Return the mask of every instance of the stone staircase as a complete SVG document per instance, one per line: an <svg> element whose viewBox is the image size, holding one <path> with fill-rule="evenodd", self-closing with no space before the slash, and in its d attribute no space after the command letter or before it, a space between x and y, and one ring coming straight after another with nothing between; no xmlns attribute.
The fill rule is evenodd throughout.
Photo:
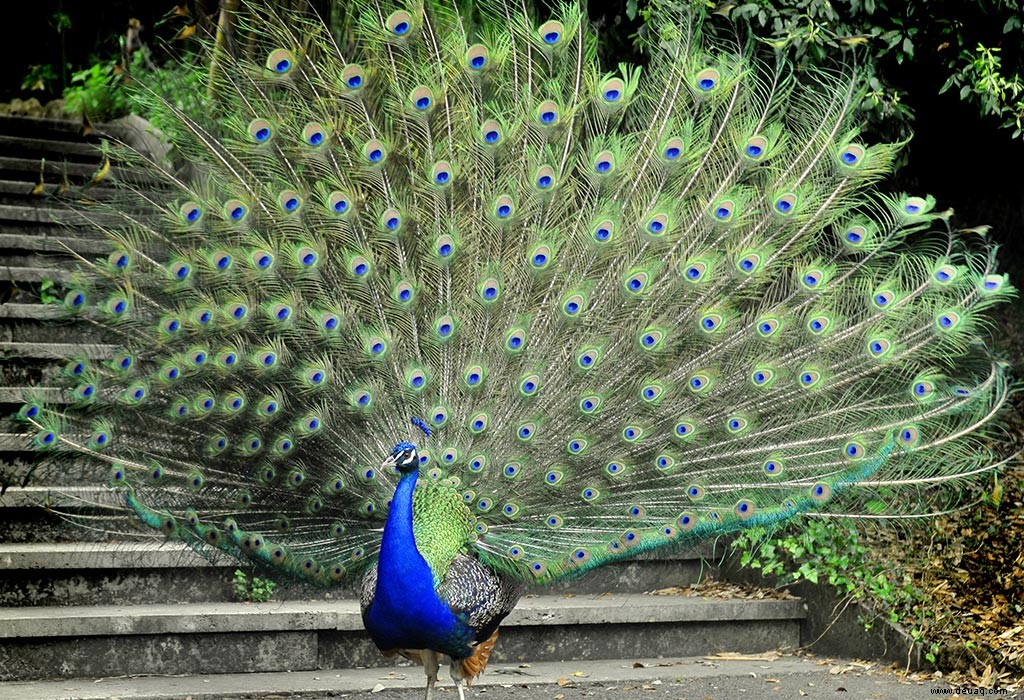
<svg viewBox="0 0 1024 700"><path fill-rule="evenodd" d="M336 669L393 664L380 656L363 632L353 592L289 586L278 589L271 603L255 604L236 601L230 584L237 564L224 560L209 561L177 545L141 540L112 542L89 532L70 532L38 503L49 497L50 506L81 509L83 501L113 502L103 488L63 483L62 494L49 494L51 484L11 485L0 497L0 681L154 674L212 674ZM495 663L695 656L722 651L753 653L801 645L805 607L799 599L727 599L697 595L643 595L645 591L677 587L684 591L718 568L706 562L713 552L701 549L664 559L642 558L596 571L580 580L534 591L507 619L493 657ZM71 220L54 195L66 182L73 186L89 182L102 163L95 136L81 138L76 123L0 117L0 287L5 303L0 304L0 351L8 361L0 363L0 416L15 412L21 390L46 380L55 370L54 358L72 347L97 358L110 351L79 326L53 323L53 309L40 301L65 275L48 266L73 252L93 256L105 252L99 236L85 228L68 228L59 222ZM31 461L27 441L7 418L0 420L0 467ZM110 197L113 191L101 185L88 190L89 197ZM59 392L51 391L46 398L60 402Z"/></svg>

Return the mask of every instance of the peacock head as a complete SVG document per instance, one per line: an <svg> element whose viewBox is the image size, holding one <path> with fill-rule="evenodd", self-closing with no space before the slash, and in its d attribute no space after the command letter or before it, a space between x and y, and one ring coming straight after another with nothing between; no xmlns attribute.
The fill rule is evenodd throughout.
<svg viewBox="0 0 1024 700"><path fill-rule="evenodd" d="M419 459L415 444L406 441L397 444L393 449L391 455L384 462L384 467L396 467L401 473L406 474L413 472L419 467Z"/></svg>

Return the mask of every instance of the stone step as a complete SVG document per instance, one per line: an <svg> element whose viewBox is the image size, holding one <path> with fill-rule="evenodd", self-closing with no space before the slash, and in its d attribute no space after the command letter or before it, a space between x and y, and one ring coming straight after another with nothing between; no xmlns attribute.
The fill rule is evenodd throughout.
<svg viewBox="0 0 1024 700"><path fill-rule="evenodd" d="M45 606L115 605L129 601L133 604L230 602L236 599L231 585L235 569L250 570L249 566L221 553L213 552L206 558L184 545L148 537L144 541L36 543L0 543L0 607ZM539 590L581 593L652 590L694 585L716 568L705 561L708 551L703 548L608 565L572 581L556 583ZM326 589L287 582L275 590L274 599L279 600L347 598L356 594L352 589ZM87 495L111 506L122 506L123 502L109 492ZM75 507L82 503L66 496L49 502L52 508Z"/></svg>
<svg viewBox="0 0 1024 700"><path fill-rule="evenodd" d="M56 282L66 282L72 280L72 274L68 271L56 267L48 268L44 267L12 266L2 266L0 270L0 281L30 283L40 283L47 279Z"/></svg>
<svg viewBox="0 0 1024 700"><path fill-rule="evenodd" d="M96 225L115 225L122 221L119 217L111 213L79 211L73 208L45 206L40 203L36 205L14 205L8 204L0 205L0 223L6 223L6 228L16 227L22 232L32 233L32 226L40 224L54 224L62 226L75 226L85 230L90 230Z"/></svg>
<svg viewBox="0 0 1024 700"><path fill-rule="evenodd" d="M26 349L26 355L19 355L19 360L22 365L49 358L53 359L57 348L66 347L76 356L95 354L96 344L103 345L102 340L110 341L111 335L101 327L73 314L68 314L62 302L68 291L64 286L51 285L46 293L52 297L58 297L55 304L35 303L31 290L20 289L16 296L19 306L35 308L22 308L12 312L25 315L0 317L3 341L0 341L0 352L15 356L19 347ZM93 348L86 350L70 350L76 346ZM13 380L6 380L1 383L14 384ZM73 339L74 343L64 342ZM58 353L57 358L65 356Z"/></svg>
<svg viewBox="0 0 1024 700"><path fill-rule="evenodd" d="M68 198L73 198L82 191L75 188L61 191L62 185L57 182L44 182L42 192L34 192L38 182L38 176L34 180L30 178L9 180L0 180L0 196L8 199L8 204L16 201L35 204L43 203L49 206L66 207L69 202L59 198L61 195ZM119 192L115 188L96 186L88 189L88 198L92 200L105 201L115 196Z"/></svg>
<svg viewBox="0 0 1024 700"><path fill-rule="evenodd" d="M84 502L111 505L122 503L121 499L110 489L101 485L95 486L68 486L57 489L50 486L12 486L0 495L0 509L13 509L38 508L47 503L54 507L74 507ZM0 516L0 520L9 518L12 516ZM0 547L8 546L0 542ZM4 566L0 561L0 569Z"/></svg>
<svg viewBox="0 0 1024 700"><path fill-rule="evenodd" d="M66 390L52 387L28 387L0 386L0 404L9 404L20 405L24 403L26 395L38 396L40 400L46 403L61 404L69 403Z"/></svg>
<svg viewBox="0 0 1024 700"><path fill-rule="evenodd" d="M42 159L40 158L96 163L101 162L103 155L98 144L75 140L48 138L35 138L20 136L13 136L0 134L0 151L9 156Z"/></svg>
<svg viewBox="0 0 1024 700"><path fill-rule="evenodd" d="M82 136L82 121L78 119L53 119L0 115L0 134L22 138L55 139L98 143L105 133L119 131L115 125L103 124L92 125L92 133Z"/></svg>
<svg viewBox="0 0 1024 700"><path fill-rule="evenodd" d="M293 671L387 665L362 628L357 600L291 601L262 604L224 603L177 605L130 605L74 607L0 608L0 680L136 674L177 674ZM700 655L725 650L750 654L800 646L800 621L807 615L801 600L759 600L625 594L569 596L544 595L524 598L504 622L491 664L589 659L610 659Z"/></svg>
<svg viewBox="0 0 1024 700"><path fill-rule="evenodd" d="M882 700L920 700L958 693L946 682L922 674L906 677L881 665L840 658L827 659L771 653L746 655L723 653L694 657L639 658L535 663L524 665L492 663L466 694L467 700L537 700L595 698L670 700L795 698L799 700L836 700L840 698ZM341 697L350 700L423 700L425 681L423 670L400 659L394 668L355 669L189 676L124 677L0 683L0 700L226 700L281 699L322 700ZM442 669L434 698L456 698L447 670ZM982 691L961 688L962 694L978 694ZM1009 691L999 697L1014 697Z"/></svg>
<svg viewBox="0 0 1024 700"><path fill-rule="evenodd" d="M108 359L112 357L115 349L115 345L84 343L50 343L28 342L0 342L0 353L23 358L38 359L61 359L71 357L84 357L90 359ZM18 387L7 387L15 390Z"/></svg>
<svg viewBox="0 0 1024 700"><path fill-rule="evenodd" d="M93 177L99 171L99 163L88 163L66 162L59 160L50 160L35 158L23 158L8 156L0 156L0 176L4 179L27 179L37 182L41 175L46 182L60 182L66 179L75 184L80 184L91 181ZM117 169L113 169L106 177L112 179L117 173Z"/></svg>
<svg viewBox="0 0 1024 700"><path fill-rule="evenodd" d="M49 320L63 318L67 314L62 308L52 304L7 303L8 304L0 304L0 319L25 320Z"/></svg>
<svg viewBox="0 0 1024 700"><path fill-rule="evenodd" d="M111 251L111 244L97 232L91 232L86 229L78 230L73 234L69 235L66 229L56 227L45 231L35 230L30 233L7 232L0 234L0 250L16 252L29 251L37 253L48 252L67 254L69 248L74 253L86 255L100 255Z"/></svg>

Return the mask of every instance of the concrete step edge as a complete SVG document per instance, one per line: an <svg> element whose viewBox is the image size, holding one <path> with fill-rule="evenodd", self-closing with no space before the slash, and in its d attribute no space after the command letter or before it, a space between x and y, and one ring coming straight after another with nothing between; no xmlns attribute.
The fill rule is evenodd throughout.
<svg viewBox="0 0 1024 700"><path fill-rule="evenodd" d="M17 303L0 304L0 319L15 319L46 320L60 318L64 316L63 310L59 307L53 304L47 304L39 303L35 304Z"/></svg>
<svg viewBox="0 0 1024 700"><path fill-rule="evenodd" d="M15 115L0 115L0 133L9 135L13 132L28 133L45 132L49 133L70 134L76 139L93 140L98 139L109 133L117 133L124 128L117 124L103 123L91 125L93 130L89 137L80 137L83 124L81 118L73 118L61 119Z"/></svg>
<svg viewBox="0 0 1024 700"><path fill-rule="evenodd" d="M70 403L67 392L59 388L19 387L6 387L0 386L0 404L20 403L24 402L26 396L32 396L37 397L45 403L60 404ZM58 359L48 355L44 358ZM0 348L0 353L4 349Z"/></svg>
<svg viewBox="0 0 1024 700"><path fill-rule="evenodd" d="M107 253L112 247L110 242L98 236L90 237L88 231L83 230L78 232L82 237L61 235L63 231L56 235L27 233L0 233L0 249L37 253L42 252L67 253L68 249L76 253L87 255Z"/></svg>
<svg viewBox="0 0 1024 700"><path fill-rule="evenodd" d="M67 162L56 159L45 159L4 156L0 156L0 171L23 173L33 173L37 175L42 172L44 176L57 177L90 178L97 173L100 163L89 163Z"/></svg>
<svg viewBox="0 0 1024 700"><path fill-rule="evenodd" d="M124 219L110 211L99 211L83 208L65 207L67 208L36 205L0 204L0 221L30 224L38 223L77 226L88 229L98 225L114 226L123 223Z"/></svg>
<svg viewBox="0 0 1024 700"><path fill-rule="evenodd" d="M55 282L69 282L72 278L72 274L68 271L56 268L18 267L5 266L0 268L0 281L36 283L46 280L51 280Z"/></svg>
<svg viewBox="0 0 1024 700"><path fill-rule="evenodd" d="M33 508L40 507L46 502L53 506L66 507L80 505L84 502L95 503L99 505L118 505L123 503L123 499L112 490L104 486L87 486L83 487L63 486L38 485L34 486L11 486L0 497L0 508ZM6 547L16 545L0 545Z"/></svg>
<svg viewBox="0 0 1024 700"><path fill-rule="evenodd" d="M60 187L60 183L44 182L42 195L38 194L32 194L38 183L38 178L27 177L23 179L0 179L0 194L13 195L20 195L35 201L49 203L53 201L50 196L56 194ZM95 200L112 197L119 192L118 188L97 186L89 188L87 192L90 199ZM68 197L83 193L78 189L70 189L64 194ZM56 200L59 204L64 204L64 200Z"/></svg>
<svg viewBox="0 0 1024 700"><path fill-rule="evenodd" d="M357 631L364 629L357 600L344 599L329 601L288 601L259 604L239 603L195 603L175 605L89 606L0 608L0 639L176 634L194 634L240 632L291 632L303 630ZM546 626L663 623L799 620L806 616L803 600L764 600L704 598L693 596L666 596L608 593L595 595L567 596L545 595L523 598L504 622L503 626Z"/></svg>
<svg viewBox="0 0 1024 700"><path fill-rule="evenodd" d="M402 665L394 669L382 668L181 676L153 676L122 678L96 678L0 683L0 700L109 700L113 698L124 700L229 700L261 696L278 697L325 698L372 691L376 688L386 690L415 689L421 692L426 683L422 668ZM558 687L559 681L577 686L597 684L669 684L678 679L745 678L772 678L800 674L812 679L828 679L831 665L823 665L816 659L769 653L737 656L715 655L674 659L625 659L543 662L524 664L493 663L474 683L466 697L477 698L474 689L529 685ZM443 697L455 697L445 669L437 683ZM382 698L392 697L388 692Z"/></svg>
<svg viewBox="0 0 1024 700"><path fill-rule="evenodd" d="M34 342L0 342L0 353L6 353L23 358L54 359L60 360L70 357L78 357L83 356L89 359L110 359L117 346L109 344L89 343L56 343ZM32 387L5 387L9 389L15 389L28 390Z"/></svg>
<svg viewBox="0 0 1024 700"><path fill-rule="evenodd" d="M94 161L102 154L99 144L61 138L42 138L38 136L16 136L0 134L0 151L25 153L35 155L57 156L58 157L65 156L77 158L88 158Z"/></svg>
<svg viewBox="0 0 1024 700"><path fill-rule="evenodd" d="M238 567L243 565L224 555L212 562L187 546L154 536L153 541L123 542L0 543L0 571L30 570L35 571L110 569L149 569L195 567ZM673 561L695 561L703 558L704 552L696 548L661 557ZM104 503L117 504L123 503L111 490L100 487L89 496L109 496ZM80 499L66 499L72 503L82 503Z"/></svg>

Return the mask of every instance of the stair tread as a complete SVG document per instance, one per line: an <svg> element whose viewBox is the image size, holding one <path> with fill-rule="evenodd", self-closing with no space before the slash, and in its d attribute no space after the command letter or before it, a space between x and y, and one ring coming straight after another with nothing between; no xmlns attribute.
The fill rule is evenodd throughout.
<svg viewBox="0 0 1024 700"><path fill-rule="evenodd" d="M530 685L531 691L519 691L509 697L551 697L542 686L561 688L569 678L574 686L597 684L598 691L624 685L638 687L657 680L664 688L672 688L689 697L703 697L705 693L692 694L693 684L706 679L732 679L749 684L748 697L760 697L768 676L800 679L801 692L811 699L837 697L836 686L861 687L855 674L830 675L830 669L847 665L842 659L823 666L820 659L768 654L753 655L737 658L723 656L676 658L638 658L533 662L526 666L514 663L493 661L484 674L475 681L467 697L475 698L480 688L491 688L491 696L505 692L502 687ZM299 670L289 672L67 679L52 681L11 682L0 685L0 700L64 700L72 696L80 700L149 700L192 697L196 700L225 700L229 698L280 697L317 698L368 692L380 685L388 690L380 696L393 698L400 689L412 689L421 698L425 681L422 669L401 662L393 668ZM863 697L912 698L910 686L897 675L868 675ZM438 686L442 697L454 696L446 674L441 677ZM603 697L617 697L625 694L602 692ZM940 682L927 682L928 687L940 687ZM645 690L641 695L664 696Z"/></svg>
<svg viewBox="0 0 1024 700"><path fill-rule="evenodd" d="M15 303L0 304L0 318L15 319L47 319L58 318L63 315L62 309L52 304L45 304L39 303L33 304Z"/></svg>
<svg viewBox="0 0 1024 700"><path fill-rule="evenodd" d="M184 566L238 566L238 562L226 556L217 561L212 562L185 545L154 537L153 540L133 542L57 542L0 543L0 570L116 569L135 568L172 568ZM75 502L75 497L94 499L99 495L105 503L118 504L123 502L118 494L105 487L70 487L62 491L71 491L61 505ZM702 549L697 548L669 554L666 558L674 561L699 560L708 553ZM46 487L27 487L36 490L34 505L50 492L59 493ZM11 488L5 496L0 496L0 505L15 490Z"/></svg>
<svg viewBox="0 0 1024 700"><path fill-rule="evenodd" d="M259 603L209 603L0 608L0 638L43 637L113 636L145 634L187 634L225 632L262 632L308 630L359 630L363 628L357 599L340 599ZM504 622L503 626L532 626L666 622L802 619L805 615L803 601L799 599L783 600L724 599L693 596L660 596L624 593L569 596L541 595L523 598Z"/></svg>
<svg viewBox="0 0 1024 700"><path fill-rule="evenodd" d="M23 136L0 135L0 151L10 152L15 149L20 152L36 152L52 154L59 156L68 156L94 159L101 155L99 145L78 140L69 140L62 138L46 138Z"/></svg>
<svg viewBox="0 0 1024 700"><path fill-rule="evenodd" d="M70 403L66 390L50 387L45 388L33 387L0 386L0 403L19 403L23 402L27 392L32 392L46 403L61 404ZM46 355L42 357L52 357L52 355ZM0 347L1 352L4 347Z"/></svg>
<svg viewBox="0 0 1024 700"><path fill-rule="evenodd" d="M66 207L13 204L0 204L0 221L30 224L43 223L41 224L79 225L88 231L94 224L105 225L113 225L121 222L120 217L109 211L99 211Z"/></svg>
<svg viewBox="0 0 1024 700"><path fill-rule="evenodd" d="M0 268L0 281L21 282L40 282L47 280L66 282L72 280L72 274L68 271L56 268L19 266L17 267L5 266Z"/></svg>
<svg viewBox="0 0 1024 700"><path fill-rule="evenodd" d="M212 562L185 545L154 538L152 541L130 542L0 543L0 571L25 570L98 569L167 568L206 566L237 567L239 563L224 555L220 561ZM117 495L102 487L102 493L110 493L112 502L121 502Z"/></svg>
<svg viewBox="0 0 1024 700"><path fill-rule="evenodd" d="M20 357L61 359L67 357L84 356L89 359L109 359L116 348L116 345L97 343L56 343L34 342L0 342L0 352L8 351ZM7 387L13 389L28 389L31 387Z"/></svg>
<svg viewBox="0 0 1024 700"><path fill-rule="evenodd" d="M74 135L74 138L87 141L100 139L105 133L115 133L120 127L116 124L92 124L93 132L87 136L80 136L83 124L81 119L60 119L15 115L0 115L0 133L6 134L45 131Z"/></svg>
<svg viewBox="0 0 1024 700"><path fill-rule="evenodd" d="M38 507L47 496L51 497L51 504L57 506L65 506L74 505L82 499L93 501L100 499L103 504L119 503L123 500L106 486L87 486L81 487L67 486L63 487L45 486L11 486L0 497L0 509L13 508ZM25 543L0 544L6 552L8 547L20 546ZM0 569L4 568L0 562ZM90 544L84 542L80 544Z"/></svg>
<svg viewBox="0 0 1024 700"><path fill-rule="evenodd" d="M64 235L63 231L58 232L54 235L44 234L37 232L29 233L5 232L0 234L0 249L21 251L67 253L67 249L80 254L87 255L108 253L111 249L111 243L105 239L98 236L89 236L87 230L78 230L82 237Z"/></svg>

